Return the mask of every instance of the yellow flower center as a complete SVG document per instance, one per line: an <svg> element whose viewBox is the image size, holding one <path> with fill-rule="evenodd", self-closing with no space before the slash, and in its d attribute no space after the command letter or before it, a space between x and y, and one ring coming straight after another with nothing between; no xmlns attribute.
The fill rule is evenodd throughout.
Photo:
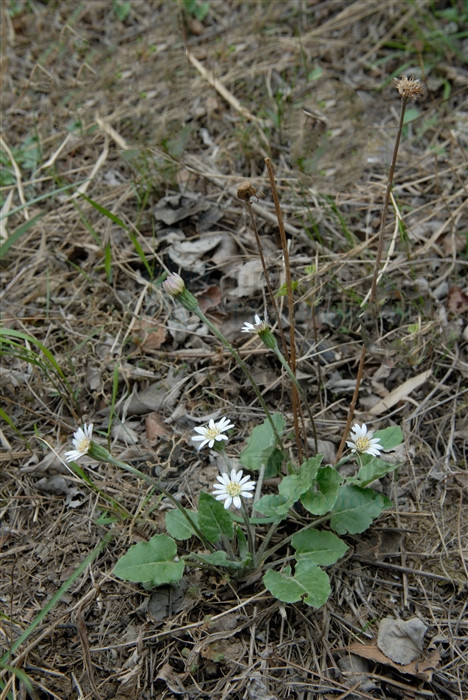
<svg viewBox="0 0 468 700"><path fill-rule="evenodd" d="M241 486L239 483L235 482L228 482L230 483L226 486L226 490L230 497L240 496L241 492Z"/></svg>
<svg viewBox="0 0 468 700"><path fill-rule="evenodd" d="M360 452L364 452L370 446L370 442L369 438L365 437L358 437L355 441L355 445L357 450Z"/></svg>
<svg viewBox="0 0 468 700"><path fill-rule="evenodd" d="M85 453L89 449L90 443L91 442L89 438L85 436L84 436L77 442L76 447L76 449L81 452Z"/></svg>
<svg viewBox="0 0 468 700"><path fill-rule="evenodd" d="M205 433L206 438L211 440L215 440L220 434L219 428L215 427L213 428L206 428Z"/></svg>

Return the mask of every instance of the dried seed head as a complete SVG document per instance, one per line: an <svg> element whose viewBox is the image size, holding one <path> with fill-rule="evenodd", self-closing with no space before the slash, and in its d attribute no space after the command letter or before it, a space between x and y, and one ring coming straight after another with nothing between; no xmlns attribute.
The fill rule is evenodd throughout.
<svg viewBox="0 0 468 700"><path fill-rule="evenodd" d="M263 193L257 191L257 190L248 180L238 186L237 193L237 197L242 200L249 202L251 197L264 198Z"/></svg>
<svg viewBox="0 0 468 700"><path fill-rule="evenodd" d="M400 79L394 78L395 85L401 97L407 100L411 100L415 101L424 97L425 92L424 87L420 80L413 77L402 76Z"/></svg>

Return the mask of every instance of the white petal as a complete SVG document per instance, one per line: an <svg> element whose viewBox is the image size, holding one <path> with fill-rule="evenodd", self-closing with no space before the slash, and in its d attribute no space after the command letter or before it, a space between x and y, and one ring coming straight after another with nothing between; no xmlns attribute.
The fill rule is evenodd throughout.
<svg viewBox="0 0 468 700"><path fill-rule="evenodd" d="M76 461L78 458L82 456L80 452L76 450L72 450L65 453L65 460L68 462L72 461Z"/></svg>

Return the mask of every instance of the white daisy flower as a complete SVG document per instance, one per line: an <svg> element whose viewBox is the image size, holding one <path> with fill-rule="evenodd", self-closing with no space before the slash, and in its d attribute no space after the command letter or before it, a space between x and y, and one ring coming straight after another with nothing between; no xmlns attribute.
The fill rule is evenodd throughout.
<svg viewBox="0 0 468 700"><path fill-rule="evenodd" d="M228 441L228 436L224 434L226 431L235 427L228 419L223 417L220 421L215 422L212 418L207 426L193 428L198 435L191 437L192 441L201 441L197 449L199 450L208 444L209 448L213 448L215 442L223 440Z"/></svg>
<svg viewBox="0 0 468 700"><path fill-rule="evenodd" d="M350 440L346 442L347 446L351 448L352 452L357 452L361 454L369 454L378 457L383 449L378 438L373 438L372 440L373 431L367 429L366 424L360 425L356 423L351 429Z"/></svg>
<svg viewBox="0 0 468 700"><path fill-rule="evenodd" d="M230 475L225 473L217 477L218 483L213 486L213 496L219 501L224 501L224 508L228 509L233 503L236 508L241 508L241 497L248 498L253 498L253 493L249 493L255 489L255 482L251 480L249 476L243 477L243 470L236 471L236 469L232 469Z"/></svg>
<svg viewBox="0 0 468 700"><path fill-rule="evenodd" d="M254 324L247 322L244 325L241 330L241 332L246 333L253 333L258 334L268 329L268 325L266 321L263 321L259 315L255 315L255 322Z"/></svg>
<svg viewBox="0 0 468 700"><path fill-rule="evenodd" d="M88 424L84 424L83 428L79 427L74 434L72 442L75 449L72 450L65 453L65 460L68 462L75 461L86 454L90 447L92 437L93 423Z"/></svg>

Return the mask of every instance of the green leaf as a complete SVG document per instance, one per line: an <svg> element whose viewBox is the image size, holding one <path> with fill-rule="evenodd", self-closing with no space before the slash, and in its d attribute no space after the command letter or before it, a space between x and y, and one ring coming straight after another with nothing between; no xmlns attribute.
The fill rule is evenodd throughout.
<svg viewBox="0 0 468 700"><path fill-rule="evenodd" d="M206 563L216 567L221 567L231 569L238 569L243 568L244 564L241 562L228 559L226 552L222 550L219 550L205 555L201 555L195 553L191 555L193 559L202 563Z"/></svg>
<svg viewBox="0 0 468 700"><path fill-rule="evenodd" d="M284 461L284 457L282 452L278 448L274 448L273 450L266 460L264 478L274 478L280 474L282 465Z"/></svg>
<svg viewBox="0 0 468 700"><path fill-rule="evenodd" d="M22 235L26 233L35 223L47 213L45 209L44 211L40 212L30 219L26 221L14 230L3 242L0 246L0 260L2 260L12 245L15 245Z"/></svg>
<svg viewBox="0 0 468 700"><path fill-rule="evenodd" d="M390 501L384 496L375 492L371 489L355 486L348 485L339 487L337 498L332 510L332 516L330 521L330 525L334 530L340 534L348 533L353 534L360 533L364 531L369 527L373 520L379 516L384 508L390 505Z"/></svg>
<svg viewBox="0 0 468 700"><path fill-rule="evenodd" d="M323 515L327 513L332 509L337 497L339 486L342 480L341 475L333 468L328 466L318 469L317 476L315 482L312 488L301 496L301 503L309 512L315 515Z"/></svg>
<svg viewBox="0 0 468 700"><path fill-rule="evenodd" d="M239 558L243 561L249 556L250 558L250 554L248 550L248 545L246 537L242 528L238 526L235 527L238 545Z"/></svg>
<svg viewBox="0 0 468 700"><path fill-rule="evenodd" d="M300 558L305 555L312 561L319 565L325 566L333 564L344 555L349 548L344 542L333 533L326 531L318 531L313 529L297 532L292 538L291 544L296 551L296 555Z"/></svg>
<svg viewBox="0 0 468 700"><path fill-rule="evenodd" d="M317 608L323 605L329 597L330 587L328 575L307 557L297 562L294 576L291 575L291 569L288 565L281 573L271 570L263 576L263 582L266 588L278 599L287 603L297 602L302 599L306 604Z"/></svg>
<svg viewBox="0 0 468 700"><path fill-rule="evenodd" d="M329 578L325 571L318 567L312 559L303 556L296 564L295 569L295 574L294 578L307 590L307 596L303 599L306 604L316 608L321 607L327 600L331 591Z"/></svg>
<svg viewBox="0 0 468 700"><path fill-rule="evenodd" d="M242 465L252 470L259 470L261 466L266 464L276 449L276 444L275 435L269 421L266 419L261 425L255 427L252 432L247 446L240 454L239 458ZM285 426L285 421L282 415L275 412L272 416L273 423L279 435L281 435Z"/></svg>
<svg viewBox="0 0 468 700"><path fill-rule="evenodd" d="M416 119L420 116L420 112L418 108L414 107L409 107L408 109L407 107L404 117L404 124L406 124Z"/></svg>
<svg viewBox="0 0 468 700"><path fill-rule="evenodd" d="M124 580L141 583L150 582L154 587L182 579L185 563L181 561L174 561L177 551L176 542L166 535L155 535L147 542L140 542L130 548L126 554L121 557L115 566L113 572L116 576Z"/></svg>
<svg viewBox="0 0 468 700"><path fill-rule="evenodd" d="M224 535L230 538L233 536L233 526L231 516L228 510L224 508L223 504L210 494L201 491L199 499L199 507L198 511L199 525L200 529L209 542L215 543Z"/></svg>
<svg viewBox="0 0 468 700"><path fill-rule="evenodd" d="M125 21L125 20L130 12L131 8L131 2L119 2L116 0L114 0L113 7L116 16L121 22Z"/></svg>
<svg viewBox="0 0 468 700"><path fill-rule="evenodd" d="M367 464L363 464L356 475L345 480L347 484L355 484L359 486L365 486L380 478L386 474L396 470L401 466L401 463L397 463L391 464L379 458L373 457Z"/></svg>
<svg viewBox="0 0 468 700"><path fill-rule="evenodd" d="M372 437L380 440L381 445L385 451L392 450L403 442L403 434L402 430L400 426L392 426L382 430L376 431Z"/></svg>
<svg viewBox="0 0 468 700"><path fill-rule="evenodd" d="M275 521L280 522L289 511L289 506L285 499L281 496L276 494L267 494L259 499L259 500L255 505L255 510L256 510Z"/></svg>
<svg viewBox="0 0 468 700"><path fill-rule="evenodd" d="M173 537L178 540L187 540L191 537L196 534L194 529L190 523L180 510L176 509L167 512L165 518L166 531ZM198 527L198 513L187 509L187 513Z"/></svg>
<svg viewBox="0 0 468 700"><path fill-rule="evenodd" d="M315 481L316 476L323 457L322 455L318 455L307 460L302 464L298 473L284 478L281 483L278 490L280 494L287 502L291 506L299 499L301 495L310 489Z"/></svg>

